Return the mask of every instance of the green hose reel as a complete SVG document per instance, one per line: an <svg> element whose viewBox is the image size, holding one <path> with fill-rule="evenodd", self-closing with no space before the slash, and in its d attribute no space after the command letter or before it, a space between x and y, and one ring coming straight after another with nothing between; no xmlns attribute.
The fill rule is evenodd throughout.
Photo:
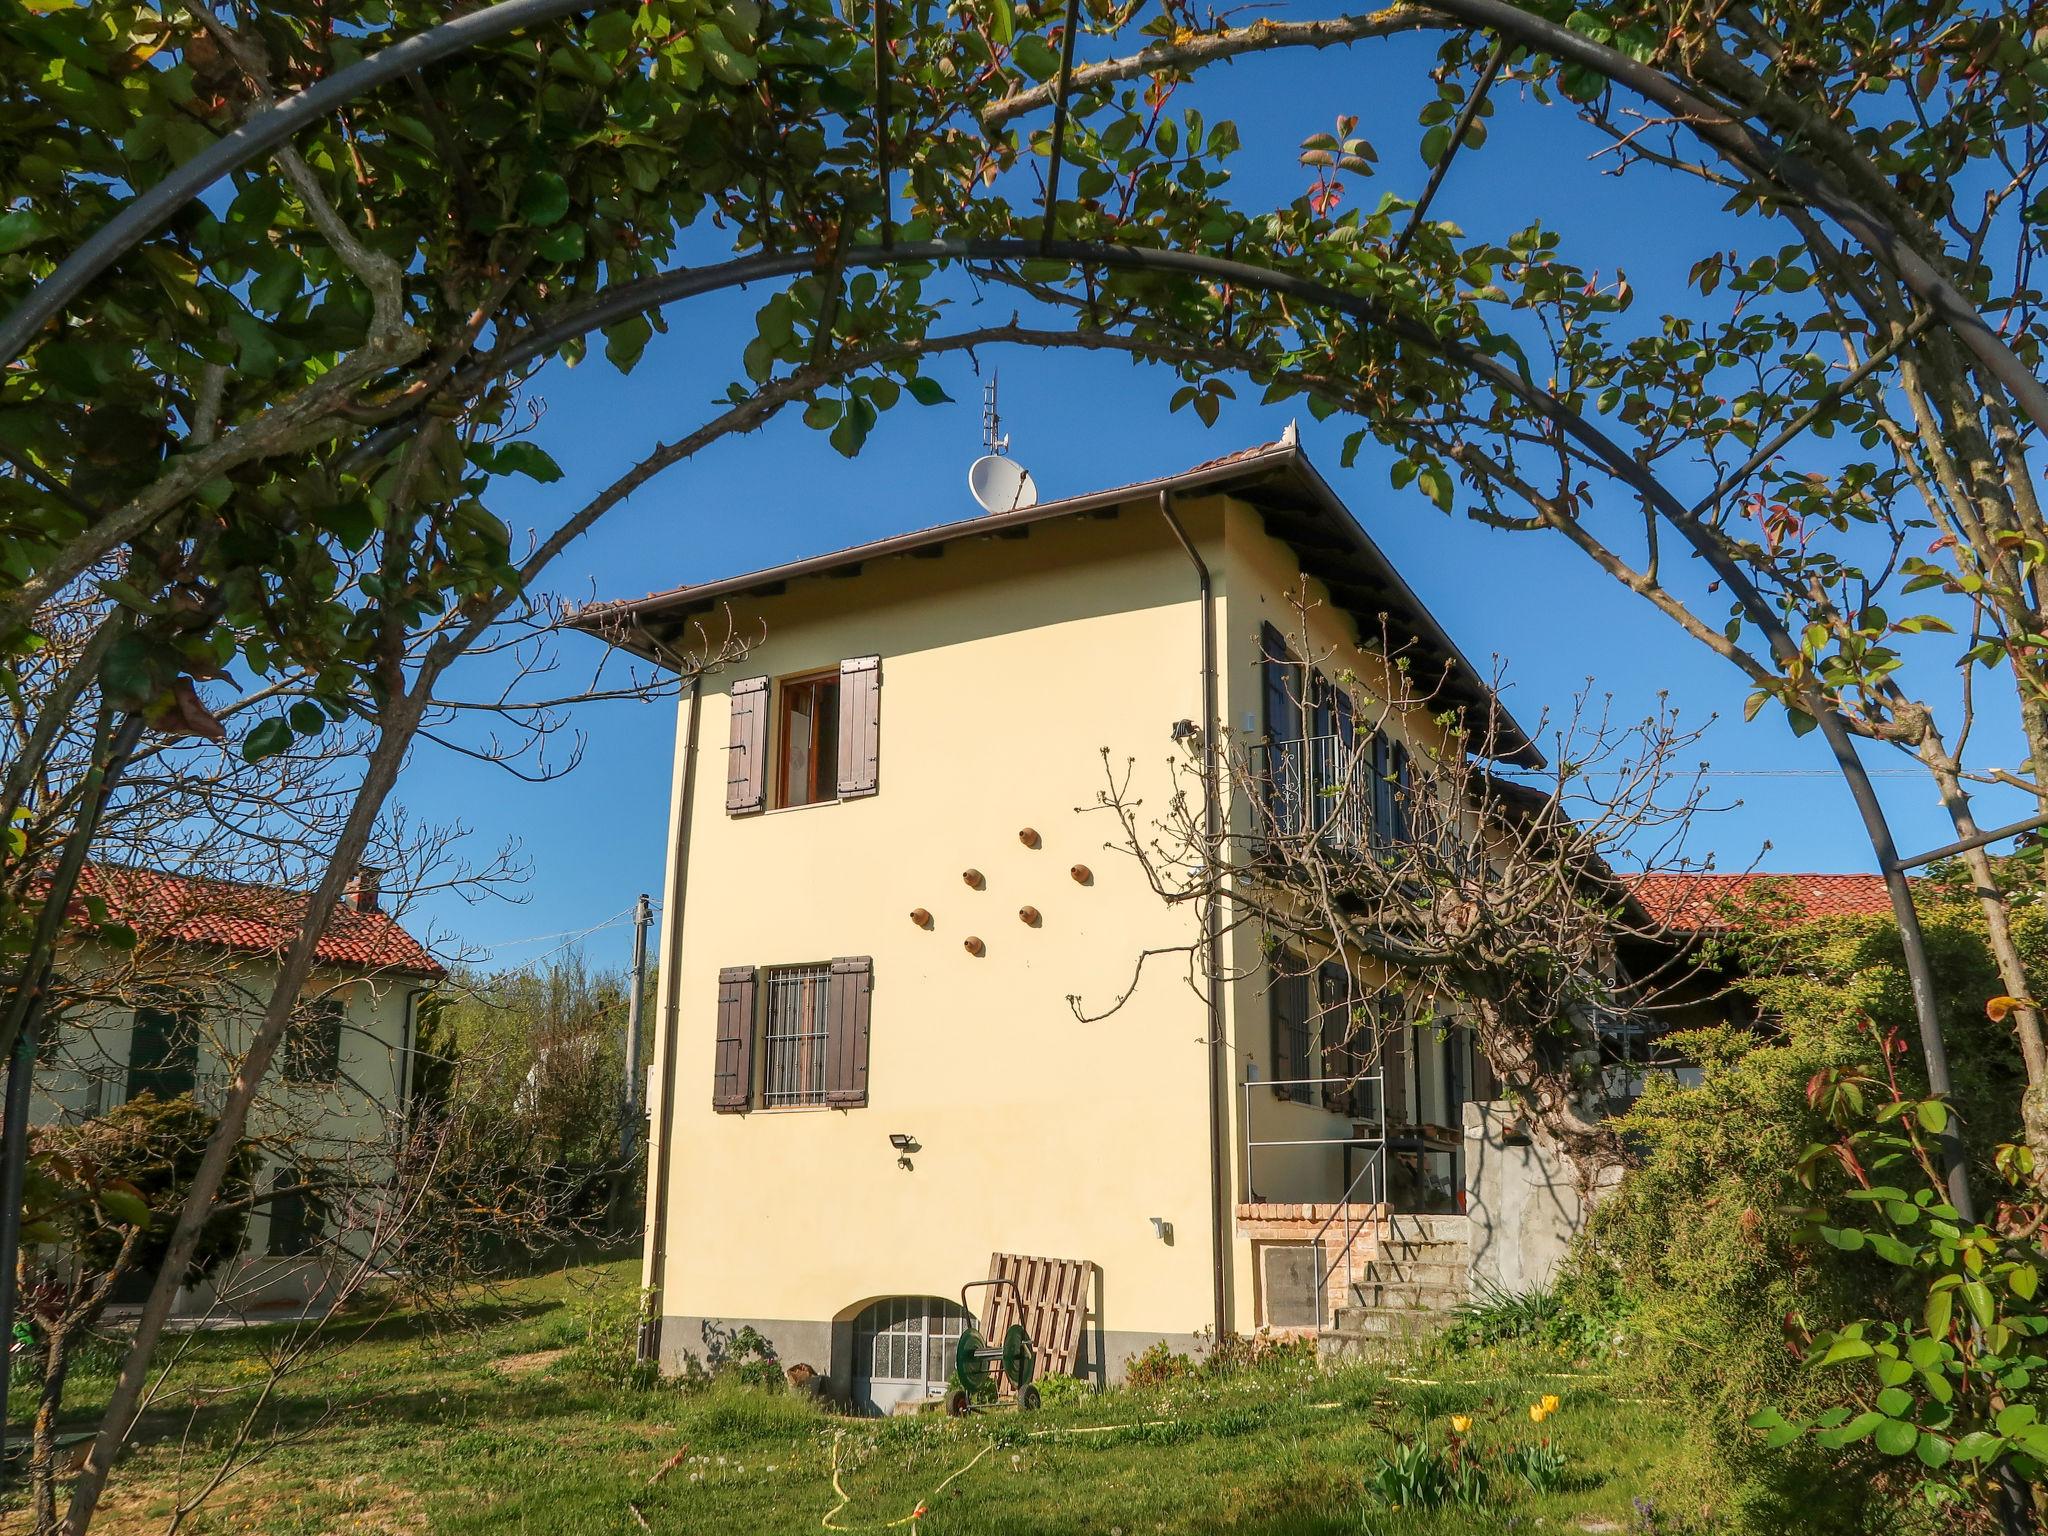
<svg viewBox="0 0 2048 1536"><path fill-rule="evenodd" d="M1039 1391L1033 1383L1037 1353L1028 1332L1019 1321L1009 1324L999 1349L987 1343L970 1316L956 1344L953 1373L947 1407L950 1414L957 1416L994 1403L998 1394L997 1366L1014 1394L1017 1406L1030 1411L1039 1405ZM974 1282L962 1290L962 1307L966 1310L966 1292L978 1286L1011 1285L1009 1281Z"/></svg>

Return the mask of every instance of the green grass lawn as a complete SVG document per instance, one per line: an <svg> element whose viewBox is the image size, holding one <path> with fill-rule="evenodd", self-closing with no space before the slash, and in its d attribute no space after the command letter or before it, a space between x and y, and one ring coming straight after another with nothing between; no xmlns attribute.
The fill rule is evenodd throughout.
<svg viewBox="0 0 2048 1536"><path fill-rule="evenodd" d="M1524 1351L1321 1372L1295 1364L1141 1390L1064 1396L1038 1413L879 1421L837 1418L794 1396L723 1383L688 1391L604 1381L581 1350L595 1294L616 1317L638 1270L629 1262L539 1277L480 1300L453 1326L406 1316L383 1319L363 1339L282 1380L261 1417L264 1457L225 1485L183 1528L193 1532L536 1533L734 1532L904 1529L922 1501L924 1533L1087 1533L1091 1536L1151 1536L1157 1532L1350 1533L1677 1530L1692 1498L1673 1409L1644 1397L1643 1385ZM137 1451L117 1473L101 1530L154 1531L212 1475L285 1333L265 1328L194 1338ZM1495 1469L1488 1505L1429 1514L1391 1508L1365 1485L1383 1453L1422 1434L1444 1443L1452 1414L1472 1416L1471 1441L1488 1464L1509 1447L1547 1437L1567 1456L1568 1486L1541 1496ZM93 1359L73 1399L83 1413L104 1393L106 1360ZM1549 1392L1562 1407L1539 1427L1528 1422L1528 1405ZM1640 1498L1660 1512L1647 1527L1633 1506ZM0 1522L23 1522L18 1504Z"/></svg>

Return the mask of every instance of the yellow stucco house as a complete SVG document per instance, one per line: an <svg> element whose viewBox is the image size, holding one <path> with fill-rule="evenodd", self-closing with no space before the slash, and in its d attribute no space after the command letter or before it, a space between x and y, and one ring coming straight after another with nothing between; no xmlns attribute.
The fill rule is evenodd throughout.
<svg viewBox="0 0 2048 1536"><path fill-rule="evenodd" d="M1165 904L1135 867L1105 847L1103 755L1134 762L1134 792L1168 795L1177 743L1200 731L1284 741L1318 730L1273 687L1275 666L1294 666L1275 636L1300 619L1287 594L1309 585L1313 652L1371 678L1383 633L1443 679L1438 703L1494 713L1500 757L1538 766L1536 749L1293 441L1248 450L1168 478L944 524L768 570L586 610L578 625L656 662L689 648L696 630L760 636L745 659L686 688L676 722L655 1051L645 1279L654 1313L646 1344L668 1371L713 1357L748 1326L859 1406L878 1410L943 1391L965 1283L985 1276L995 1252L1086 1261L1094 1280L1080 1370L1114 1380L1128 1356L1162 1339L1184 1349L1217 1332L1328 1326L1387 1297L1325 1294L1347 1250L1361 1285L1407 1285L1407 1302L1464 1293L1467 1104L1490 1093L1466 1031L1389 1024L1382 1079L1325 1093L1307 989L1267 984L1253 932L1229 935L1228 982L1206 999L1184 974L1151 973L1109 1018L1081 1020L1130 988L1140 952L1190 944L1197 910ZM1360 1195L1363 1156L1399 1144L1414 1175L1391 1228ZM1389 764L1436 725L1409 718L1386 731Z"/></svg>
<svg viewBox="0 0 2048 1536"><path fill-rule="evenodd" d="M443 967L382 905L377 874L368 870L353 880L317 944L315 970L302 993L299 1012L252 1111L248 1134L261 1150L253 1205L241 1254L178 1296L176 1315L195 1318L274 1315L318 1305L369 1257L367 1240L408 1100L419 1003L445 975ZM67 952L59 968L63 1011L45 1033L31 1100L31 1124L95 1117L144 1093L216 1108L275 987L279 957L299 929L307 898L299 891L114 864L94 864L84 870L78 891L137 936L131 948L81 945ZM116 1301L139 1300L155 1276L138 1272ZM326 1200L302 1193L311 1183L334 1190Z"/></svg>

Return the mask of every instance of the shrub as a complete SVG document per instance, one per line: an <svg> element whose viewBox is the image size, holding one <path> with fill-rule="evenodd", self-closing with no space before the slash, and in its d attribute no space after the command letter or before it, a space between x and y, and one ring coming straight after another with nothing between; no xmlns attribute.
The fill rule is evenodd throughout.
<svg viewBox="0 0 2048 1536"><path fill-rule="evenodd" d="M1896 929L1879 919L1835 919L1745 938L1737 944L1747 990L1763 1010L1755 1028L1715 1028L1673 1037L1670 1044L1701 1067L1700 1084L1684 1088L1656 1080L1620 1126L1640 1161L1596 1210L1579 1244L1563 1295L1619 1290L1631 1298L1630 1349L1637 1372L1683 1402L1721 1530L1902 1533L1933 1524L1901 1500L1902 1485L1880 1456L1841 1462L1807 1440L1781 1454L1767 1453L1747 1420L1768 1406L1800 1421L1833 1405L1822 1384L1802 1368L1788 1319L1827 1329L1878 1312L1898 1273L1867 1251L1848 1252L1813 1239L1807 1214L1788 1195L1787 1174L1831 1129L1806 1092L1817 1075L1848 1070L1869 1058L1868 1025L1913 1027ZM1982 1176L2015 1120L2020 1084L2012 1044L1983 1017L1983 999L1998 990L1980 924L1965 908L1934 902L1925 915L1958 1081L1957 1102ZM1834 1190L1830 1225L1843 1226L1847 1213ZM2038 948L2038 922L2021 937Z"/></svg>
<svg viewBox="0 0 2048 1536"><path fill-rule="evenodd" d="M1480 1281L1477 1298L1458 1307L1454 1322L1439 1335L1440 1344L1455 1354L1508 1343L1565 1349L1578 1356L1602 1356L1616 1348L1625 1335L1631 1303L1621 1288L1589 1276L1568 1287L1555 1282L1517 1294Z"/></svg>
<svg viewBox="0 0 2048 1536"><path fill-rule="evenodd" d="M1915 1489L1930 1509L1991 1528L2009 1497L2017 1507L2048 1470L2048 1425L2041 1421L2048 1367L2048 1297L2040 1297L2042 1209L2022 1183L2031 1166L2026 1150L2014 1146L2003 1161L2013 1178L1996 1225L1964 1221L1949 1201L1932 1142L1950 1123L1945 1101L1906 1097L1891 1069L1904 1044L1888 1036L1880 1042L1886 1067L1882 1074L1832 1072L1815 1077L1808 1096L1837 1129L1833 1139L1813 1145L1799 1167L1799 1181L1814 1197L1839 1187L1850 1206L1839 1226L1819 1199L1807 1214L1817 1243L1851 1254L1867 1251L1894 1268L1896 1279L1877 1314L1818 1331L1799 1349L1820 1390L1836 1400L1811 1420L1790 1421L1768 1407L1750 1420L1776 1449L1807 1438L1824 1450L1839 1453L1865 1442L1896 1462L1895 1480Z"/></svg>
<svg viewBox="0 0 2048 1536"><path fill-rule="evenodd" d="M1095 1385L1089 1381L1072 1375L1053 1375L1039 1378L1035 1383L1039 1388L1043 1405L1050 1407L1072 1402L1094 1395L1096 1391Z"/></svg>
<svg viewBox="0 0 2048 1536"><path fill-rule="evenodd" d="M641 1324L647 1313L648 1293L603 1285L593 1289L569 1309L568 1325L574 1330L568 1359L572 1368L598 1381L638 1387L652 1386L660 1380L658 1366L638 1360L638 1341Z"/></svg>
<svg viewBox="0 0 2048 1536"><path fill-rule="evenodd" d="M1253 1334L1225 1333L1208 1348L1196 1370L1203 1379L1222 1379L1245 1372L1312 1366L1316 1363L1316 1342L1313 1336L1303 1334L1277 1335L1262 1329Z"/></svg>
<svg viewBox="0 0 2048 1536"><path fill-rule="evenodd" d="M1196 1373L1195 1362L1186 1354L1173 1351L1163 1338L1125 1361L1125 1384L1134 1388L1152 1388L1192 1379Z"/></svg>

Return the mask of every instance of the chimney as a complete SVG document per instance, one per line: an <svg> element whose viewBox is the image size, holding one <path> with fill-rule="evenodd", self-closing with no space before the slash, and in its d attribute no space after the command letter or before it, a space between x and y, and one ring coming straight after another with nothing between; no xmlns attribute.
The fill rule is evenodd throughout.
<svg viewBox="0 0 2048 1536"><path fill-rule="evenodd" d="M380 911L380 898L382 869L364 864L345 886L344 899L349 907L361 913L374 913Z"/></svg>

